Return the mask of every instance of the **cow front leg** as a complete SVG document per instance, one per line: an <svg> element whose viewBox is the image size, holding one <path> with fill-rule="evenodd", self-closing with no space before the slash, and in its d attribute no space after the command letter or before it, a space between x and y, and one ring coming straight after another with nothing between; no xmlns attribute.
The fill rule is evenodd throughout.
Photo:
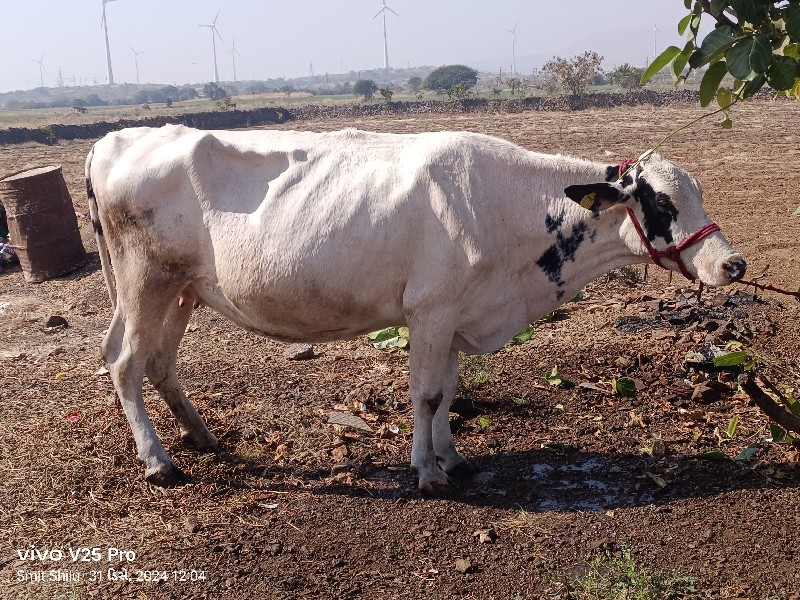
<svg viewBox="0 0 800 600"><path fill-rule="evenodd" d="M420 490L426 494L437 497L451 496L457 490L440 464L453 465L458 461L456 455L463 459L453 446L452 436L445 436L440 421L434 417L442 410L446 420L457 383L457 352L451 348L452 334L437 336L437 326L425 327L420 323L410 325L410 393L414 411L414 425L411 458L411 467L418 472Z"/></svg>
<svg viewBox="0 0 800 600"><path fill-rule="evenodd" d="M458 353L455 349L451 349L448 359L448 365L444 375L444 383L443 388L449 392L443 399L433 418L433 445L438 465L450 476L461 478L472 477L476 472L475 466L458 451L455 446L449 420L449 411L458 383Z"/></svg>

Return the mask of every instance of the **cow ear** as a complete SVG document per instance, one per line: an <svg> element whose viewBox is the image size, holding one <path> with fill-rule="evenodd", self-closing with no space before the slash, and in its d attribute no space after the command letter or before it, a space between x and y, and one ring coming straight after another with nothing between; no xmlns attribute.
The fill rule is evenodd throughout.
<svg viewBox="0 0 800 600"><path fill-rule="evenodd" d="M597 211L606 209L620 202L625 200L628 196L618 184L604 182L595 184L575 185L567 187L564 191L565 195L572 200L588 210Z"/></svg>

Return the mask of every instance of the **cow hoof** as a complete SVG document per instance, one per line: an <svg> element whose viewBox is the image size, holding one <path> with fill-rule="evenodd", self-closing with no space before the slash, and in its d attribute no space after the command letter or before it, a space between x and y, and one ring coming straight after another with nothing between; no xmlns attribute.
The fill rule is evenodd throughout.
<svg viewBox="0 0 800 600"><path fill-rule="evenodd" d="M174 465L169 466L163 466L153 469L148 469L145 473L145 480L151 484L161 488L169 488L181 486L185 484L189 481L188 477L181 469Z"/></svg>
<svg viewBox="0 0 800 600"><path fill-rule="evenodd" d="M465 460L455 465L446 471L448 476L460 479L468 479L474 477L478 471L477 467L471 462L465 459Z"/></svg>
<svg viewBox="0 0 800 600"><path fill-rule="evenodd" d="M460 495L460 490L449 478L444 481L437 480L425 482L426 483L420 482L419 488L421 493L425 496L435 498L452 498Z"/></svg>
<svg viewBox="0 0 800 600"><path fill-rule="evenodd" d="M217 439L214 435L207 431L204 435L196 436L189 431L182 430L180 434L182 442L196 451L201 452L217 452L219 448Z"/></svg>

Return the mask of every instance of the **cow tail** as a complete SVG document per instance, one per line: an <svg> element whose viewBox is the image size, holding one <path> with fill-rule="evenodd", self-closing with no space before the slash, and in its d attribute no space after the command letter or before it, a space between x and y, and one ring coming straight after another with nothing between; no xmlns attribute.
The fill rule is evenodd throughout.
<svg viewBox="0 0 800 600"><path fill-rule="evenodd" d="M91 177L91 165L94 149L94 145L87 156L85 171L85 176L90 216L97 243L101 267L113 309L116 309L117 299L116 286L112 268L110 255L103 231L99 216L99 211L97 202Z"/></svg>

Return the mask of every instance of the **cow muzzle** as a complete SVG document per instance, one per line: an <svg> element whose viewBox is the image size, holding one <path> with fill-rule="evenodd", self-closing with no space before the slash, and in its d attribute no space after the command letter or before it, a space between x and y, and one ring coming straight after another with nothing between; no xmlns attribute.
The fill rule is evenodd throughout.
<svg viewBox="0 0 800 600"><path fill-rule="evenodd" d="M746 261L739 255L735 255L723 263L722 268L725 273L727 273L731 283L735 282L743 278L747 267Z"/></svg>

